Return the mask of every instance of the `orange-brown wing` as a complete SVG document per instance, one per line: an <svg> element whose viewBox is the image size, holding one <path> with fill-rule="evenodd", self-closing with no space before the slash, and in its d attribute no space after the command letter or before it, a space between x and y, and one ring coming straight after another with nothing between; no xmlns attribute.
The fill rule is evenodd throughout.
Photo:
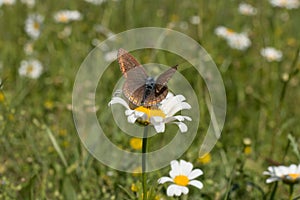
<svg viewBox="0 0 300 200"><path fill-rule="evenodd" d="M148 107L154 106L161 102L161 101L165 99L168 93L168 89L166 85L163 90L161 90L159 95L158 96L154 89L152 92L151 90L151 92L144 100L143 106Z"/></svg>
<svg viewBox="0 0 300 200"><path fill-rule="evenodd" d="M129 101L132 104L136 106L141 106L142 103L141 103L144 97L145 89L145 85L143 85L139 87L134 86L135 88L136 89L132 89L130 83L129 83L126 81L123 86L123 92L125 96Z"/></svg>
<svg viewBox="0 0 300 200"><path fill-rule="evenodd" d="M179 66L177 65L173 67L172 67L161 74L157 79L155 85L155 92L156 96L158 96L162 94L163 92L164 94L166 89L167 91L167 84L168 82L177 70L177 66Z"/></svg>
<svg viewBox="0 0 300 200"><path fill-rule="evenodd" d="M156 105L160 102L165 99L168 93L168 89L167 84L171 77L173 76L177 69L177 65L167 70L160 75L156 80L154 90L153 89L150 93L144 100L143 106L149 107L152 106Z"/></svg>
<svg viewBox="0 0 300 200"><path fill-rule="evenodd" d="M147 77L147 73L146 72L140 63L130 54L125 50L121 48L118 51L118 60L120 67L120 69L124 77L127 78L127 72L131 70L132 69L136 68L140 68L140 70L142 74L142 76Z"/></svg>
<svg viewBox="0 0 300 200"><path fill-rule="evenodd" d="M118 50L118 60L120 67L122 73L126 80L125 81L123 87L123 93L125 96L130 102L136 106L140 106L144 95L145 89L145 85L147 77L148 77L146 72L142 66L133 56L123 49L122 48Z"/></svg>
<svg viewBox="0 0 300 200"><path fill-rule="evenodd" d="M123 93L128 100L134 104L134 105L139 106L141 105L141 102L144 97L146 86L145 87L147 77L143 75L143 68L141 67L136 67L127 72L127 77L124 83L123 88Z"/></svg>

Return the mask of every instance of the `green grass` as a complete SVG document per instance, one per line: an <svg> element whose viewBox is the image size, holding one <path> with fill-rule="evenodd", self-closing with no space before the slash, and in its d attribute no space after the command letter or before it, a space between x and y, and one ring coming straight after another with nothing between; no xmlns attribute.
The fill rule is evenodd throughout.
<svg viewBox="0 0 300 200"><path fill-rule="evenodd" d="M240 1L193 1L137 1L129 0L109 1L97 6L81 1L53 1L47 0L37 2L33 8L28 8L19 2L12 6L4 5L0 6L0 77L3 82L0 92L5 97L0 103L0 199L131 199L141 194L141 176L117 171L103 165L90 155L80 141L75 128L69 106L72 102L72 94L73 84L77 71L87 55L94 47L91 42L96 38L100 41L107 39L105 35L95 31L95 25L100 24L115 33L138 27L154 26L169 27L174 23L173 29L185 33L200 43L212 57L220 70L225 85L227 97L227 112L226 121L221 138L213 149L211 162L205 165L197 163L198 152L201 141L195 140L193 144L182 157L204 171L204 175L199 178L205 186L201 191L190 187L189 199L270 199L274 184L265 184L266 176L261 175L270 165L300 163L295 150L300 141L299 108L300 95L299 78L299 52L300 42L299 9L293 10L272 7L267 1L247 1L258 9L257 16L243 16L238 13L237 8ZM238 32L248 30L252 45L247 51L232 50L225 42L214 34L214 29L221 24ZM25 20L30 13L38 13L45 16L41 35L34 43L34 55L28 56L24 53L23 46L29 39L24 30ZM207 94L204 82L191 75L191 69L185 69L181 73L188 79L199 95L201 112L201 119L198 133L199 139L204 134L210 120L205 101ZM128 136L122 133L111 119L111 113L99 115L99 121L105 124L105 130L111 130L107 134L113 142L124 149L131 151ZM21 60L31 57L39 59L44 67L43 75L36 80L20 77L18 71ZM83 15L83 20L64 24L56 24L53 19L53 13L61 9L78 9ZM165 187L156 185L157 178L167 175L169 167L147 174L154 194L166 200ZM266 46L273 46L283 51L283 61L269 63L259 53L260 49ZM106 79L102 81L110 87L122 76L115 61L106 72ZM289 186L279 183L274 199L287 199L289 194ZM106 105L110 99L112 88L102 91L97 105ZM252 150L250 155L243 154L243 138L250 138ZM170 55L161 56L156 61L168 65L176 64ZM67 26L72 28L71 36L59 39L58 34ZM143 50L132 53L140 60L147 60L149 51ZM194 15L199 15L202 22L198 25L190 25L189 18ZM287 83L281 79L284 73L289 73L291 78ZM300 196L300 186L295 184L294 197ZM136 194L130 190L133 183L140 189ZM180 22L188 23L187 29L180 29ZM290 133L294 138L294 144L287 138ZM158 142L164 137L158 136Z"/></svg>

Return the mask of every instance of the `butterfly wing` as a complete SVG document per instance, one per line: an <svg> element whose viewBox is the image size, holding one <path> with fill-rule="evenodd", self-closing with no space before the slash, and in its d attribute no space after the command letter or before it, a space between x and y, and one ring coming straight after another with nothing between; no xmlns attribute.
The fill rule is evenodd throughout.
<svg viewBox="0 0 300 200"><path fill-rule="evenodd" d="M145 83L148 76L145 70L139 62L131 55L128 52L123 49L119 49L118 52L118 60L120 67L122 73L126 80L123 86L123 93L128 100L133 104L137 106L141 105L141 102L143 98L145 91Z"/></svg>
<svg viewBox="0 0 300 200"><path fill-rule="evenodd" d="M148 106L153 106L157 104L163 100L164 99L165 99L168 93L168 89L167 84L170 79L176 71L177 69L177 65L167 70L158 77L155 84L154 90L152 90L148 96L144 99L144 101L143 105L147 107Z"/></svg>
<svg viewBox="0 0 300 200"><path fill-rule="evenodd" d="M158 96L165 92L168 88L167 89L167 84L168 82L177 70L177 67L178 65L175 66L170 68L163 73L157 78L155 86L155 95Z"/></svg>
<svg viewBox="0 0 300 200"><path fill-rule="evenodd" d="M146 72L140 63L130 54L125 50L121 48L118 51L118 60L121 72L122 72L125 78L127 78L127 72L131 70L132 69L136 68L140 68L141 74L139 74L146 78L147 77L147 73Z"/></svg>
<svg viewBox="0 0 300 200"><path fill-rule="evenodd" d="M143 68L141 67L136 67L127 72L127 77L124 83L123 88L123 93L128 100L132 103L137 106L140 106L143 99L146 87L145 86L147 76L146 78L143 74Z"/></svg>

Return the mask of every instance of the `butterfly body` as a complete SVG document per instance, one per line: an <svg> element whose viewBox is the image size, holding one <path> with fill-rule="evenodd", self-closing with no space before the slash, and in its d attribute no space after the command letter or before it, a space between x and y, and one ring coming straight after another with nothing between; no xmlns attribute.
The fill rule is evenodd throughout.
<svg viewBox="0 0 300 200"><path fill-rule="evenodd" d="M134 107L140 106L149 107L155 106L164 99L167 97L168 91L167 83L176 71L177 70L177 66L172 67L160 75L155 79L152 77L148 76L145 70L139 62L131 55L123 49L119 49L118 54L118 59L121 70L125 79L124 85L122 90L124 95Z"/></svg>

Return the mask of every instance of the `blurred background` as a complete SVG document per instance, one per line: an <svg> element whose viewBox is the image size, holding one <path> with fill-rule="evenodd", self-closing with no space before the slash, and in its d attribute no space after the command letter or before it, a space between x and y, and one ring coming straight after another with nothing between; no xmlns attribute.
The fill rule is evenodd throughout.
<svg viewBox="0 0 300 200"><path fill-rule="evenodd" d="M206 1L199 0L181 1L91 0L60 1L56 0L0 0L0 199L141 199L141 187L139 169L136 174L129 174L110 169L93 158L86 150L79 140L72 118L72 95L73 83L78 69L90 51L103 41L117 33L139 27L163 27L182 32L197 41L213 58L224 80L227 98L227 116L222 136L212 151L204 158L198 158L200 140L195 140L193 144L182 157L204 171L204 175L200 178L205 187L200 191L190 187L189 196L181 199L268 199L274 189L274 185L265 183L266 177L261 174L271 165L299 163L300 159L298 148L300 131L299 118L300 109L298 105L300 98L299 76L300 16L298 1L256 1L252 0ZM186 62L181 72L198 93L201 116L198 133L200 137L204 134L210 119L205 100L208 96L204 82L193 75ZM128 151L141 152L140 142L118 131L109 113L101 119L105 121L108 129L113 131L108 135L116 145ZM149 174L149 185L153 185L154 199L170 199L165 194L165 187L157 184L157 179L168 173L169 167ZM122 75L115 60L106 73L106 84L114 84ZM165 53L155 58L158 63L170 65L182 62ZM289 186L281 185L277 189L275 199L287 199L289 192ZM142 63L147 62L150 50L131 52ZM101 96L105 96L101 103L109 101L112 95L111 91L100 90ZM105 49L107 53L105 59L113 61L115 53ZM300 195L300 188L297 184L294 189L295 197ZM98 111L97 105L90 110Z"/></svg>

